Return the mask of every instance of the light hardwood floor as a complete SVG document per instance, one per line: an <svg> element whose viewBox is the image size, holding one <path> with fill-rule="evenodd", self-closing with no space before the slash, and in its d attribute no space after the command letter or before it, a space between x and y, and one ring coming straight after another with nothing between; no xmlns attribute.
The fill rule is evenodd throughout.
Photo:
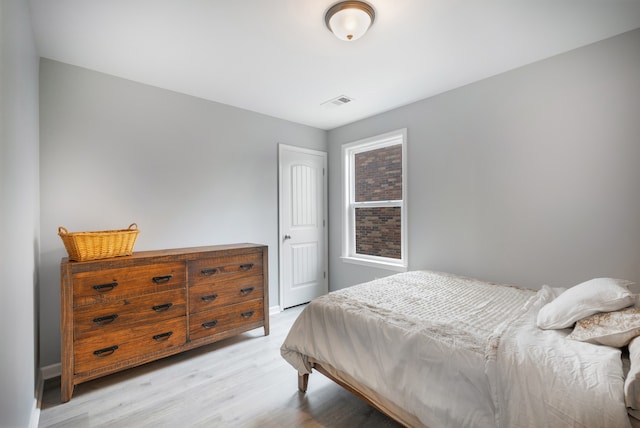
<svg viewBox="0 0 640 428"><path fill-rule="evenodd" d="M399 427L396 423L315 371L310 377L307 393L303 394L297 391L297 373L280 355L279 349L291 325L303 307L296 307L271 317L270 335L265 337L261 328L233 338L76 386L71 402L61 403L59 378L48 380L45 385L39 427L285 427L350 427Z"/></svg>

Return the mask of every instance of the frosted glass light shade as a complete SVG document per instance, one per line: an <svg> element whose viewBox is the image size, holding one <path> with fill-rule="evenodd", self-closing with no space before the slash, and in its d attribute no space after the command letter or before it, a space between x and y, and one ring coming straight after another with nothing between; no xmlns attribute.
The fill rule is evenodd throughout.
<svg viewBox="0 0 640 428"><path fill-rule="evenodd" d="M372 7L366 3L358 1L345 1L336 4L329 9L325 17L325 22L328 28L341 40L350 41L356 40L365 34L375 19L375 14Z"/></svg>

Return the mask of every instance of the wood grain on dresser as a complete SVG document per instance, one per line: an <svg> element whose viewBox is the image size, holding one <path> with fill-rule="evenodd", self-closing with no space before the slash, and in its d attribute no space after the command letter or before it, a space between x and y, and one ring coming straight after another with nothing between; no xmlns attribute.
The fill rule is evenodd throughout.
<svg viewBox="0 0 640 428"><path fill-rule="evenodd" d="M138 252L130 256L81 262L74 262L64 258L61 263L61 335L62 347L61 400L65 402L71 399L74 385L261 327L269 335L268 300L268 250L266 246L253 244L227 245Z"/></svg>

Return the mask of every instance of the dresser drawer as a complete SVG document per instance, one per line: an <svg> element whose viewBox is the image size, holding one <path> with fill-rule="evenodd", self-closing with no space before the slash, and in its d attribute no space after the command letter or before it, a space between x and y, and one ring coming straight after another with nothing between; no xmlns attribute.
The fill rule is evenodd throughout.
<svg viewBox="0 0 640 428"><path fill-rule="evenodd" d="M262 265L262 253L250 253L233 256L226 256L207 258L191 261L190 260L188 269L189 275L189 285L194 286L214 283L218 281L225 281L257 275L261 275L263 270Z"/></svg>
<svg viewBox="0 0 640 428"><path fill-rule="evenodd" d="M251 300L263 298L263 289L264 285L262 275L245 278L241 278L229 281L219 282L212 284L202 284L195 286L189 288L189 305L190 313L195 313L226 305L244 302Z"/></svg>
<svg viewBox="0 0 640 428"><path fill-rule="evenodd" d="M107 334L124 327L131 327L138 324L155 323L168 319L186 315L186 290L184 288L110 302L82 306L75 309L73 315L74 337L78 339L94 332L100 332L100 334Z"/></svg>
<svg viewBox="0 0 640 428"><path fill-rule="evenodd" d="M190 336L190 340L196 339L225 332L242 326L260 322L264 320L264 309L263 300L254 300L249 302L235 305L226 306L211 310L191 315L189 328Z"/></svg>
<svg viewBox="0 0 640 428"><path fill-rule="evenodd" d="M131 297L174 289L185 288L186 278L186 273L185 263L163 263L115 269L110 269L88 272L81 272L73 275L73 297L74 307L90 304L112 301Z"/></svg>
<svg viewBox="0 0 640 428"><path fill-rule="evenodd" d="M145 356L169 348L186 344L186 317L180 317L161 322L121 329L106 335L94 334L79 340L74 340L74 364L76 373L80 373L117 364L130 359Z"/></svg>

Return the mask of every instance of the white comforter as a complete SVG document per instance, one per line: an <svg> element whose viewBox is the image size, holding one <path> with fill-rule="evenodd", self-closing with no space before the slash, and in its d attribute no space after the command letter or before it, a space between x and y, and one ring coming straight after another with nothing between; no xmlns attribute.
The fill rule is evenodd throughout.
<svg viewBox="0 0 640 428"><path fill-rule="evenodd" d="M552 291L546 287L538 291L493 284L447 274L424 271L416 271L396 275L334 292L315 300L302 312L281 348L282 356L302 374L311 372L310 358L328 364L350 376L415 417L423 424L430 427L628 427L629 423L623 397L623 378L620 350L612 348L565 340L568 331L541 331L534 324L539 308L554 297Z"/></svg>

